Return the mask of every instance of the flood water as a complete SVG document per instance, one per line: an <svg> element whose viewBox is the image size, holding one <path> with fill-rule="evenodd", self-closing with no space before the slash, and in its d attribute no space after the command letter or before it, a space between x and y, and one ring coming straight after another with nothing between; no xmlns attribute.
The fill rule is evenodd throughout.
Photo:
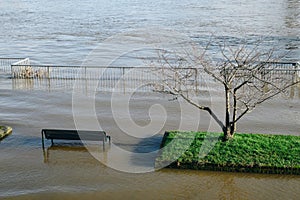
<svg viewBox="0 0 300 200"><path fill-rule="evenodd" d="M270 175L181 170L165 169L154 171L154 161L156 153L142 157L131 155L124 157L107 144L104 153L104 159L99 159L93 152L103 153L102 146L91 144L87 150L82 144L58 141L53 147L50 142L46 141L45 152L42 148L41 135L41 129L46 128L75 129L72 105L72 91L19 90L1 89L1 96L0 100L1 108L1 123L13 127L13 134L1 141L0 155L1 161L0 198L17 199L34 199L47 198L80 199L84 198L93 199L198 199L297 199L300 194L299 184L300 180L299 176L281 175ZM170 101L171 97L167 95L155 94L135 94L130 101L130 116L134 122L140 126L145 126L149 123L158 125L164 120L164 116L154 113L154 122L150 120L149 110L153 104L160 104L165 109L167 120L158 133L153 136L148 136L143 132L134 131L143 138L133 137L122 129L129 126L118 126L111 110L111 93L97 93L95 101L97 118L102 127L112 138L112 143L120 149L138 154L153 152L159 148L164 130L177 130L180 126L182 111L178 101ZM247 116L240 124L238 130L242 132L252 132L299 135L300 119L300 98L288 99L277 98L271 101ZM210 121L206 113L200 113L199 130L209 130ZM192 121L194 116L190 116L185 122L187 130L192 130L194 126L186 122ZM222 100L215 96L214 101L217 109ZM123 105L122 93L116 104ZM6 79L1 82L9 87L10 79Z"/></svg>
<svg viewBox="0 0 300 200"><path fill-rule="evenodd" d="M64 87L46 90L34 87L17 86L6 75L0 74L0 123L13 127L13 134L0 142L0 199L117 199L298 199L300 195L300 176L270 175L163 169L154 172L155 152L159 147L164 131L178 129L182 127L186 129L218 130L205 113L200 112L200 120L195 124L194 116L185 116L184 125L180 124L183 111L181 102L167 95L150 93L136 94L129 100L130 118L138 125L137 130L142 131L141 127L153 124L161 129L155 134L135 131L142 137L136 137L127 134L126 130L131 128L130 124L121 125L117 123L111 107L111 93L99 92L95 95L95 113L100 125L112 138L112 147L106 146L106 152L93 143L88 151L82 144L60 142L53 146L47 140L44 152L42 148L40 129L46 128L75 129L72 87L68 89ZM160 27L178 31L200 44L207 42L213 32L219 39L227 38L232 45L244 37L254 39L266 36L265 44L276 44L283 52L291 50L288 59L299 61L300 2L296 0L214 1L131 1L127 0L109 1L91 1L1 0L0 5L0 57L29 57L36 64L80 65L88 54L105 39L119 33L128 32L149 27ZM299 135L300 121L300 88L294 88L294 95L287 98L279 97L262 105L242 120L238 128L239 132L283 134ZM222 114L222 94L218 90L211 96L215 107ZM115 147L134 153L148 155L140 157L131 154L126 158L114 153ZM114 105L122 112L125 95L117 97ZM84 103L85 95L78 95L79 100ZM202 96L202 101L210 101L209 96ZM101 159L90 152L100 152ZM188 105L184 110L195 112ZM83 110L80 116L89 117ZM155 104L160 104L164 111L160 110Z"/></svg>
<svg viewBox="0 0 300 200"><path fill-rule="evenodd" d="M38 64L55 64L76 65L81 64L87 55L103 41L119 33L137 32L141 29L148 30L148 35L152 32L158 32L162 29L172 30L183 34L202 45L206 45L213 33L216 37L214 42L219 42L225 39L231 45L239 43L241 38L247 38L249 43L262 38L264 45L284 51L291 51L287 57L291 60L299 60L300 50L300 25L299 16L300 4L298 0L256 0L252 1L242 0L214 0L210 1L198 0L189 0L161 1L155 0L151 1L143 0L136 1L126 0L101 0L97 1L89 0L84 1L76 0L72 1L46 0L1 0L0 5L0 57L29 57Z"/></svg>

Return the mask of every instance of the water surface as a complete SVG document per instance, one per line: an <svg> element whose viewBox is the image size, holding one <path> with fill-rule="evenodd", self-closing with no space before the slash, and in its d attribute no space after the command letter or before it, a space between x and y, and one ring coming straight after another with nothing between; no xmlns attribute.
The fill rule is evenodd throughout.
<svg viewBox="0 0 300 200"><path fill-rule="evenodd" d="M134 174L117 171L106 166L93 157L83 146L77 143L59 142L51 148L51 142L46 141L46 153L42 149L40 132L42 128L60 128L71 129L75 128L72 113L72 94L67 91L26 91L1 89L1 97L0 102L2 106L0 115L1 123L12 126L14 130L12 135L1 141L0 156L1 161L0 194L1 198L5 197L30 199L63 197L64 199L99 198L171 199L198 199L233 198L256 199L271 199L275 198L296 199L299 195L299 176L244 174L182 170L162 170L150 173ZM139 153L150 152L158 149L162 138L163 130L178 129L180 120L177 116L181 114L176 101L170 101L168 96L151 94L133 97L131 104L131 116L136 123L142 125L149 123L148 111L151 105L159 103L165 107L168 115L167 121L161 132L152 137L139 139L129 136L116 126L110 108L110 95L106 93L99 93L96 100L97 114L102 127L112 136L113 143L119 147L128 151ZM300 104L298 99L283 100L277 99L263 106L245 118L240 124L238 128L240 132L257 132L279 134L288 134L299 135ZM147 160L134 160L129 161L132 168L149 167L154 166L154 158ZM208 116L202 113L199 128L204 131L209 123ZM108 148L107 161L114 162L110 156ZM92 146L97 151L102 151L101 146Z"/></svg>
<svg viewBox="0 0 300 200"><path fill-rule="evenodd" d="M21 199L61 198L66 199L100 198L107 199L259 199L297 199L300 195L300 180L298 176L246 174L166 169L145 174L131 174L113 170L97 160L83 147L76 143L62 143L52 148L48 142L45 153L41 148L41 128L75 128L72 110L72 86L61 83L46 89L24 81L16 83L5 74L0 74L0 123L13 127L13 134L0 142L0 198ZM248 38L250 42L263 37L265 46L279 48L282 52L291 51L287 59L299 61L300 36L300 3L296 0L268 0L240 1L232 0L212 1L194 0L156 1L102 0L98 1L18 0L1 0L0 5L0 57L29 57L35 64L80 65L91 50L106 39L119 33L133 32L137 29L148 30L149 27L157 27L177 31L201 45L206 44L212 33L216 36L216 42L227 40L232 46L240 43L242 38ZM98 120L102 123L103 128L112 136L113 142L121 148L134 152L150 152L158 149L164 130L178 129L180 110L178 102L167 95L145 94L135 96L131 103L131 116L136 123L142 126L150 123L149 108L153 105L159 103L165 108L168 115L166 123L161 131L153 137L143 139L133 138L124 133L115 123L110 108L110 95L106 93L97 93L95 102ZM299 135L300 119L299 89L295 88L293 98L278 98L264 104L243 119L237 128L241 132L258 132L263 133ZM130 160L133 168L153 166L153 160ZM199 130L207 130L210 121L206 113L201 113ZM221 93L216 92L214 101L222 117L222 108ZM145 34L136 40L144 44ZM157 122L162 118L158 115Z"/></svg>
<svg viewBox="0 0 300 200"><path fill-rule="evenodd" d="M206 45L213 33L216 37L214 42L226 40L231 46L240 43L242 38L248 38L248 42L263 38L263 45L273 48L274 46L282 51L291 51L288 60L299 60L300 36L300 23L299 18L300 3L296 0L258 0L250 1L224 0L220 1L216 0L208 1L201 0L149 1L143 0L139 1L121 0L109 1L105 0L97 1L90 0L84 1L77 0L73 1L45 0L2 0L0 4L0 57L29 57L39 64L65 64L76 65L81 64L85 57L104 40L119 33L124 33L134 31L138 29L149 29L150 33L154 27L172 30L183 34L202 45ZM142 36L143 39L148 36Z"/></svg>

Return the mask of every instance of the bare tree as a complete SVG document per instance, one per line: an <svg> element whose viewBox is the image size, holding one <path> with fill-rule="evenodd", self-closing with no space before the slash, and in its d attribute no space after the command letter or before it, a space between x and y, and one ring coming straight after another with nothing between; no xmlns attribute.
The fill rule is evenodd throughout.
<svg viewBox="0 0 300 200"><path fill-rule="evenodd" d="M151 62L152 67L156 67L155 71L161 80L154 84L157 91L162 92L167 92L177 97L181 97L189 103L201 110L207 111L222 129L224 134L225 141L233 137L236 131L237 123L240 119L260 104L281 93L285 93L289 87L299 83L299 78L296 70L292 68L286 69L280 69L278 66L278 57L275 56L273 49L269 50L264 50L260 49L260 42L256 42L258 43L250 48L246 45L242 45L234 48L224 44L220 45L220 53L222 57L221 61L208 61L206 51L200 53L194 49L192 54L187 52L181 54L174 52L159 50L159 58L157 62ZM224 89L225 97L225 118L223 122L208 105L203 105L192 99L193 94L198 94L202 92L197 89L199 75L208 75Z"/></svg>

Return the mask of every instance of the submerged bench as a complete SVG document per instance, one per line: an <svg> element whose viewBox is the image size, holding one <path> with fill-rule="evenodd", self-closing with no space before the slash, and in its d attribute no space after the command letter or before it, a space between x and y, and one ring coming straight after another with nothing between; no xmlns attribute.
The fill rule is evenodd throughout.
<svg viewBox="0 0 300 200"><path fill-rule="evenodd" d="M103 149L105 149L105 142L109 141L110 143L111 137L107 135L105 131L98 131L78 130L72 130L54 129L42 129L41 133L42 135L42 145L44 149L44 138L49 139L51 139L51 143L53 146L53 140L73 140L92 141L102 141L103 143Z"/></svg>

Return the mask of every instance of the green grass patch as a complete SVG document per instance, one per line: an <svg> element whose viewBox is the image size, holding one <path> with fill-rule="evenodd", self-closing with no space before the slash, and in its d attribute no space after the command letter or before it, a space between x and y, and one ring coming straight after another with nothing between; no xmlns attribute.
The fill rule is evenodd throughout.
<svg viewBox="0 0 300 200"><path fill-rule="evenodd" d="M232 140L225 142L222 141L222 134L217 133L195 132L180 132L174 131L172 132L166 132L161 145L161 151L156 160L156 167L160 168L166 165L171 168L202 169L223 171L246 172L268 173L289 174L300 174L300 136L280 135L252 134L243 134L237 133Z"/></svg>

